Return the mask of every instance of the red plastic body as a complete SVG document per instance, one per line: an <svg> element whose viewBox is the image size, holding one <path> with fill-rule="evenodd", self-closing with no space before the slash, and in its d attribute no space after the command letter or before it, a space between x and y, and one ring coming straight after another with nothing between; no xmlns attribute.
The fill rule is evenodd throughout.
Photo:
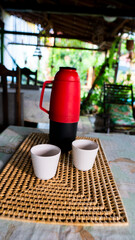
<svg viewBox="0 0 135 240"><path fill-rule="evenodd" d="M50 104L49 116L50 120L57 122L66 123L72 123L77 122L79 121L80 111L80 80L78 74L75 69L71 68L60 68L60 69L55 76L53 83L51 95ZM44 111L48 113L48 111L42 107L43 96L46 83L45 81L42 91L40 102L40 108Z"/></svg>

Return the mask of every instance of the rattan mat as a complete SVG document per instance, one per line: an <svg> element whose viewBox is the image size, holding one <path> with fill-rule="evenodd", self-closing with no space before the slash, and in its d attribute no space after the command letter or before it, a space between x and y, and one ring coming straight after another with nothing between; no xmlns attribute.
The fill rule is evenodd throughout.
<svg viewBox="0 0 135 240"><path fill-rule="evenodd" d="M34 145L48 142L48 135L43 133L32 133L27 137L14 154L0 175L0 218L16 220L30 221L35 222L69 225L105 225L119 225L128 224L127 218L116 184L99 140L95 138L89 138L95 141L99 144L99 150L92 170L86 171L80 171L75 168L72 163L72 153L71 151L65 154L62 154L59 163L56 175L55 177L49 180L41 180L35 177L33 171L30 153L30 149Z"/></svg>

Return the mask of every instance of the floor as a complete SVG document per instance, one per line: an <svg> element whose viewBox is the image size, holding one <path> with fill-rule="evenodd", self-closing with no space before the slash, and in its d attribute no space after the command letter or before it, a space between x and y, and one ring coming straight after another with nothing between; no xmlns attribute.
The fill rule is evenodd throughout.
<svg viewBox="0 0 135 240"><path fill-rule="evenodd" d="M49 115L41 110L39 107L39 103L40 99L41 89L37 90L22 90L24 94L24 114L25 126L31 126L43 129L49 129ZM80 118L78 124L78 131L81 132L87 133L95 131L94 130L94 118L87 116L80 116ZM47 109L49 109L49 105L50 99L51 89L46 89L44 95L43 106Z"/></svg>
<svg viewBox="0 0 135 240"><path fill-rule="evenodd" d="M23 109L22 114L22 119L24 119L24 126L41 128L44 129L49 129L49 115L40 109L39 107L41 92L41 88L37 90L23 89L21 89L22 105ZM97 132L103 132L103 119L97 120L95 121L95 117L92 115L88 115L90 116L80 116L80 118L78 124L78 131L80 132L87 133L96 131ZM15 92L15 89L8 89L9 95L9 116L10 122L9 120L9 125L15 125L15 119L12 117L15 116L15 106L14 102L15 100L14 96ZM49 106L51 93L51 89L47 88L44 93L43 103L43 107L49 110ZM3 120L2 114L1 113L0 115L0 127L2 126L2 124L1 124ZM1 95L2 89L0 89L0 103L2 103ZM0 104L0 112L2 113L2 104ZM133 129L130 134L135 134L135 130ZM4 129L2 127L2 129L0 128L0 132Z"/></svg>
<svg viewBox="0 0 135 240"><path fill-rule="evenodd" d="M89 117L87 116L80 116L79 122L78 123L78 127L77 129L78 133L83 133L88 134L86 133L94 132L94 128L92 122L91 122ZM37 124L37 128L44 129L49 129L49 122L47 123L39 123Z"/></svg>
<svg viewBox="0 0 135 240"><path fill-rule="evenodd" d="M40 98L41 92L41 88L37 90L29 90L23 89L21 90L22 96L23 116L24 122L24 126L29 127L34 127L42 129L49 129L49 115L43 111L39 108ZM99 122L96 117L96 122L94 115L90 115L88 116L80 116L80 118L78 124L78 130L79 134L83 133L85 134L96 131L97 132L103 132L103 120L101 123L101 118ZM44 93L43 103L43 107L49 110L50 97L51 93L51 89L47 88ZM11 123L15 119L12 119L15 114L13 114L13 109L14 103L13 105L14 100L13 95L9 100L10 110L9 114L11 122L8 124L11 125L15 125L15 123ZM15 90L13 89L8 89L8 90L10 94L15 92ZM129 134L135 134L134 128L133 131ZM0 122L2 122L1 115L0 113ZM0 112L2 112L2 108L0 105ZM0 133L3 129L4 128L1 129L0 127ZM0 95L1 93L1 88L0 90Z"/></svg>
<svg viewBox="0 0 135 240"><path fill-rule="evenodd" d="M40 98L41 93L41 89L37 90L20 90L23 92L24 96L24 120L29 122L44 123L49 123L49 118L48 114L43 111L39 108ZM49 105L50 99L51 89L45 89L43 103L43 107L49 110Z"/></svg>
<svg viewBox="0 0 135 240"><path fill-rule="evenodd" d="M34 127L42 129L49 129L49 115L40 109L39 106L41 91L41 89L37 90L30 90L22 89L21 92L23 97L22 104L23 108L23 112L24 126L29 127ZM88 116L80 116L80 118L78 124L78 132L88 133L94 131L93 118ZM45 89L43 103L43 107L49 110L49 106L51 91L51 89ZM8 92L11 94L15 94L15 89L8 89ZM12 107L10 107L9 118L13 118L11 117L15 114L12 114ZM11 106L11 103L13 107L14 103L14 97L12 97L10 101L9 100ZM11 120L10 125L14 125L14 123L12 121L12 119L9 120ZM0 90L0 94L2 92L1 88ZM2 107L1 109L0 111L2 111Z"/></svg>

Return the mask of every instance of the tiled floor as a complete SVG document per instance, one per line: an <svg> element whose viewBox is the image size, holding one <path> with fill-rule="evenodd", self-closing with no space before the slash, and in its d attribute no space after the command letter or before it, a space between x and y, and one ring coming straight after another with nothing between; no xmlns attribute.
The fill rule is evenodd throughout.
<svg viewBox="0 0 135 240"><path fill-rule="evenodd" d="M49 129L49 115L41 110L40 111L39 105L39 101L40 97L41 89L39 90L23 90L24 94L24 115L25 121L38 123L37 124L37 128L45 129ZM78 124L78 132L88 133L94 131L93 124L93 119L88 117L89 116L80 116L80 118ZM51 90L46 88L44 96L43 106L49 109L49 105L50 97Z"/></svg>
<svg viewBox="0 0 135 240"><path fill-rule="evenodd" d="M49 115L40 109L39 106L41 91L41 89L37 90L26 90L22 89L21 92L23 93L24 117L25 124L24 125L28 127L36 127L42 129L49 129ZM93 132L94 130L93 125L94 119L87 116L80 116L80 118L78 124L78 132L81 133L86 133ZM46 89L44 95L43 103L43 107L49 110L49 105L50 99L51 89ZM8 89L9 92L15 92L15 90L13 89Z"/></svg>
<svg viewBox="0 0 135 240"><path fill-rule="evenodd" d="M94 132L94 129L93 124L90 118L91 117L85 116L80 116L80 118L78 124L78 132L88 134L86 133Z"/></svg>
<svg viewBox="0 0 135 240"><path fill-rule="evenodd" d="M87 134L94 131L93 125L88 116L80 116L80 118L78 124L77 132L79 135L83 134ZM49 122L47 123L39 123L37 124L37 128L42 129L49 129Z"/></svg>
<svg viewBox="0 0 135 240"><path fill-rule="evenodd" d="M49 123L49 118L48 114L43 111L39 108L40 97L41 93L41 89L37 90L22 90L24 94L24 119L25 121L34 122L39 123L37 122L44 123ZM50 95L51 91L50 89L46 89L44 93L43 105L44 109L45 107L48 111L49 109Z"/></svg>

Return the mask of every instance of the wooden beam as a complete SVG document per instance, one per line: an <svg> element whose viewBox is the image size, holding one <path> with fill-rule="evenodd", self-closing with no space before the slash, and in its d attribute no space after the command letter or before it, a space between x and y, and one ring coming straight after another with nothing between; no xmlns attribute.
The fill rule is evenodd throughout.
<svg viewBox="0 0 135 240"><path fill-rule="evenodd" d="M78 26L74 26L72 23L72 25L70 24L61 22L56 20L55 23L54 30L57 29L59 29L59 31L63 31L64 32L69 33L69 36L73 34L73 35L77 36L75 35L78 35L79 32L82 37L82 35L86 37L88 34L89 36L88 29L81 28Z"/></svg>
<svg viewBox="0 0 135 240"><path fill-rule="evenodd" d="M40 37L49 37L62 38L73 39L77 39L81 40L81 36L79 35L75 35L75 36L70 33L70 35L66 34L58 34L58 36L55 32L55 34L50 34L48 35L47 33L47 35L43 33L44 34L40 33L34 33L28 32L12 31L4 30L3 33L6 34L20 35L24 35L31 36L39 37L40 34ZM88 42L88 38L83 37L83 40L81 41L85 41Z"/></svg>
<svg viewBox="0 0 135 240"><path fill-rule="evenodd" d="M104 6L102 7L86 7L82 6L60 5L59 4L49 5L45 3L34 3L34 2L28 5L27 3L23 3L23 1L21 4L17 2L4 2L6 3L2 3L1 5L3 9L9 12L30 12L28 13L37 12L43 12L49 14L71 15L88 16L114 16L124 18L130 18L134 19L135 17L135 8L133 7L123 9L121 8L108 8Z"/></svg>
<svg viewBox="0 0 135 240"><path fill-rule="evenodd" d="M76 24L83 28L86 26L87 28L92 29L93 29L93 20L91 23L91 18L84 17L80 16L69 16L55 15L51 15L51 19L54 24L56 19L60 21L64 22L68 23L67 22L71 24L76 25Z"/></svg>
<svg viewBox="0 0 135 240"><path fill-rule="evenodd" d="M63 39L61 38L68 39L75 39L93 44L92 39L92 35L87 36L77 35L78 33L74 35L74 34L69 31L69 33L63 34L55 34L57 33L47 35L40 33L40 37L50 37L59 38ZM14 31L9 31L5 30L4 33L5 34L23 35L25 35L39 37L39 33L22 32L16 31L18 32ZM114 38L112 37L110 37L106 39L106 43L110 43L111 44L114 40ZM45 45L40 45L43 46ZM34 44L33 46L35 46Z"/></svg>
<svg viewBox="0 0 135 240"><path fill-rule="evenodd" d="M37 37L39 36L39 33L26 32L16 31L4 30L3 33L6 34L20 35L34 36ZM45 36L45 34L41 34L41 36ZM1 32L1 31L0 30L0 32Z"/></svg>
<svg viewBox="0 0 135 240"><path fill-rule="evenodd" d="M71 39L75 39L86 42L91 42L92 44L91 40L91 38L90 35L88 40L88 37L83 36L83 39L82 36L76 34L76 35L71 34L69 30L70 35L68 34L51 34L47 35L40 33L40 37L51 37L60 38ZM19 35L23 35L32 36L39 37L39 33L23 32L16 31L12 31L4 30L4 34L8 34ZM107 40L109 41L113 41L113 39L111 38L109 39Z"/></svg>
<svg viewBox="0 0 135 240"><path fill-rule="evenodd" d="M111 36L115 36L123 27L123 26L130 20L126 19L124 20L119 24L117 24L115 28L113 28L115 29L111 31Z"/></svg>
<svg viewBox="0 0 135 240"><path fill-rule="evenodd" d="M74 29L72 30L77 30L77 32L83 32L85 34L89 29L89 31L93 29L92 28L90 29L89 25L88 27L88 22L85 26L84 24L82 28L79 23L79 26L78 24L74 24L74 22L72 21L68 22L70 21L65 21L64 19L62 20L63 19L53 18L54 23L54 27L56 26L60 27L59 26L61 27L62 26L66 28L66 29L70 28L71 30Z"/></svg>
<svg viewBox="0 0 135 240"><path fill-rule="evenodd" d="M47 45L38 45L40 47L55 48L70 49L81 50L96 51L105 51L103 50L102 50L98 48L95 49L91 48L84 48L80 47L68 46L58 46L54 45L56 46L52 46L45 44ZM11 42L7 44L12 45L19 45L32 46L36 46L34 47L38 46L35 44L32 44L18 43Z"/></svg>

